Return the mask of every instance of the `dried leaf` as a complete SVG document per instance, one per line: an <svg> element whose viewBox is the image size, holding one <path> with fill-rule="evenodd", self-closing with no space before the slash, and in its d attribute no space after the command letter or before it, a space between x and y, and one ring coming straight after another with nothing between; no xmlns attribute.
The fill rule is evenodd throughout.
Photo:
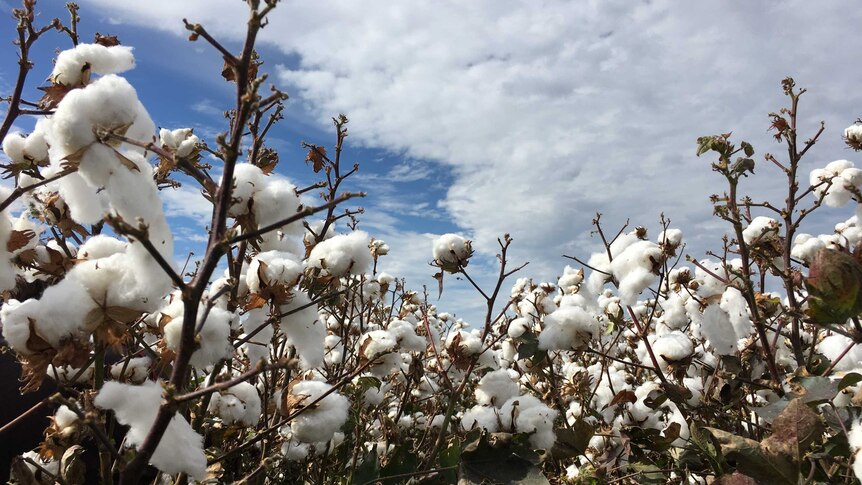
<svg viewBox="0 0 862 485"><path fill-rule="evenodd" d="M248 300L244 307L244 311L248 311L264 307L267 303L267 300L257 293L253 293L249 295Z"/></svg>
<svg viewBox="0 0 862 485"><path fill-rule="evenodd" d="M102 35L96 31L94 43L102 46L109 47L120 45L120 41L116 35Z"/></svg>
<svg viewBox="0 0 862 485"><path fill-rule="evenodd" d="M140 168L131 160L123 155L119 151L113 150L119 162L124 166L131 171L135 171L140 172Z"/></svg>
<svg viewBox="0 0 862 485"><path fill-rule="evenodd" d="M7 251L12 252L16 251L26 246L36 235L34 231L30 230L19 231L14 229L10 234L7 244Z"/></svg>
<svg viewBox="0 0 862 485"><path fill-rule="evenodd" d="M44 91L45 93L39 101L38 103L40 108L47 111L55 108L69 92L77 88L73 86L67 86L63 84L56 83L48 86L38 87L37 89Z"/></svg>
<svg viewBox="0 0 862 485"><path fill-rule="evenodd" d="M313 171L316 173L320 172L324 167L325 165L326 149L322 146L316 146L312 145L309 149L306 159L306 163L310 162L312 163Z"/></svg>

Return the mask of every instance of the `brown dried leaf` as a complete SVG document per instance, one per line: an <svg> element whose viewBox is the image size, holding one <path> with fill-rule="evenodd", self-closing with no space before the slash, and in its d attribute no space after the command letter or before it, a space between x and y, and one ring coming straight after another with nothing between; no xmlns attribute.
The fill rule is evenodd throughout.
<svg viewBox="0 0 862 485"><path fill-rule="evenodd" d="M268 301L257 293L250 294L247 302L245 306L244 305L244 310L248 311L264 307Z"/></svg>
<svg viewBox="0 0 862 485"><path fill-rule="evenodd" d="M36 235L34 231L30 230L19 231L14 229L10 234L7 244L7 252L13 252L26 246Z"/></svg>
<svg viewBox="0 0 862 485"><path fill-rule="evenodd" d="M67 365L76 368L80 368L86 365L89 360L91 352L88 343L81 342L76 339L70 339L61 343L59 350L52 362L55 366Z"/></svg>
<svg viewBox="0 0 862 485"><path fill-rule="evenodd" d="M73 86L68 86L57 83L48 86L38 87L37 89L44 91L45 93L39 101L38 103L40 108L47 111L55 108L69 92L77 88Z"/></svg>
<svg viewBox="0 0 862 485"><path fill-rule="evenodd" d="M131 160L123 155L119 151L113 150L119 162L124 166L131 171L135 171L140 172L140 168Z"/></svg>
<svg viewBox="0 0 862 485"><path fill-rule="evenodd" d="M306 159L306 163L310 162L312 163L313 171L316 173L320 172L324 167L325 165L326 149L322 146L316 146L312 145L309 149Z"/></svg>
<svg viewBox="0 0 862 485"><path fill-rule="evenodd" d="M102 35L96 31L94 43L102 46L109 47L120 45L120 41L116 35Z"/></svg>

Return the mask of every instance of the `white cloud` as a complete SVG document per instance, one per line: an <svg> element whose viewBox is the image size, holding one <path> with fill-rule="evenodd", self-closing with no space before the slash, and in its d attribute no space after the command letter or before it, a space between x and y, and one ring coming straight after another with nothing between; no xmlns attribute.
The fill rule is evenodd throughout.
<svg viewBox="0 0 862 485"><path fill-rule="evenodd" d="M196 112L206 115L211 116L222 116L224 112L224 109L218 107L214 101L210 99L203 99L191 105L191 109Z"/></svg>
<svg viewBox="0 0 862 485"><path fill-rule="evenodd" d="M861 11L838 1L701 2L641 1L536 2L509 0L426 2L347 1L312 2L282 1L261 39L300 59L297 67L280 69L281 78L324 127L334 113L345 112L351 119L351 139L418 159L436 160L455 175L438 207L476 240L475 248L493 254L498 236L509 231L515 239L515 254L534 260L529 272L551 278L566 263L558 257L563 253L584 255L597 246L586 238L595 211L602 211L609 226L619 226L626 218L657 230L658 215L662 211L698 243L697 256L707 247L700 231L711 231L709 194L723 191L719 176L709 172L710 160L694 157L696 136L731 131L753 142L759 154L783 151L768 135L766 114L784 105L778 82L787 74L811 90L803 99L800 117L803 136L814 131L820 119L826 120L828 131L803 165L802 173L833 159L845 157L839 133L857 117L862 95L857 85L862 70L848 53L862 51ZM184 33L180 23L165 21L184 17L205 24L211 32L236 40L244 28L242 5L234 0L125 2L90 0L126 22ZM756 190L760 197L781 197L781 176L765 162L758 162L757 186L746 180L743 190ZM400 230L408 240L416 235Z"/></svg>
<svg viewBox="0 0 862 485"><path fill-rule="evenodd" d="M191 185L184 185L176 189L169 188L161 190L161 195L164 205L165 214L169 217L186 217L195 219L205 224L210 221L212 213L212 204L206 200L199 189L195 188Z"/></svg>

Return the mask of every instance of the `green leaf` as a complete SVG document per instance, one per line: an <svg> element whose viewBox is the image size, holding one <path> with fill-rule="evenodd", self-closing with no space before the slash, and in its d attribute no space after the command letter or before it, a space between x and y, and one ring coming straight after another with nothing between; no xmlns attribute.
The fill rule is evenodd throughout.
<svg viewBox="0 0 862 485"><path fill-rule="evenodd" d="M564 459L579 456L584 454L594 434L593 427L587 423L583 419L579 419L572 425L572 429L563 428L556 430L556 440L551 451L552 456L556 459Z"/></svg>
<svg viewBox="0 0 862 485"><path fill-rule="evenodd" d="M362 462L357 467L351 478L350 483L355 484L362 484L376 480L380 475L379 464L376 449L372 448L370 452L364 456Z"/></svg>
<svg viewBox="0 0 862 485"><path fill-rule="evenodd" d="M816 323L826 324L833 323L843 323L849 318L859 315L862 311L862 264L851 255L843 251L822 248L816 252L810 267L809 276L805 280L805 285L810 295L808 311L808 316Z"/></svg>
<svg viewBox="0 0 862 485"><path fill-rule="evenodd" d="M721 451L726 460L735 465L738 470L748 476L765 483L788 485L796 485L798 480L798 469L789 458L781 455L771 456L766 453L759 442L738 436L716 428L705 427L717 440L721 447Z"/></svg>
<svg viewBox="0 0 862 485"><path fill-rule="evenodd" d="M852 372L844 375L838 383L837 386L838 392L848 387L854 386L862 380L862 374Z"/></svg>
<svg viewBox="0 0 862 485"><path fill-rule="evenodd" d="M379 390L382 384L381 380L375 377L371 376L364 376L359 378L355 386L359 393L363 394L372 388Z"/></svg>
<svg viewBox="0 0 862 485"><path fill-rule="evenodd" d="M476 440L466 445L462 454L459 472L460 484L473 485L488 483L507 485L549 485L550 483L542 474L540 469L529 459L523 457L516 453L522 447L516 443L512 436L504 433L497 433L490 435L484 432ZM493 437L493 442L488 440Z"/></svg>

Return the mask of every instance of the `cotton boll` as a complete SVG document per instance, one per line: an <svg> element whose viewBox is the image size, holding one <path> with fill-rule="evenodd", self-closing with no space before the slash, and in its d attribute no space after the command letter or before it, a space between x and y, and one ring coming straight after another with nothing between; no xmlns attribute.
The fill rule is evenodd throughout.
<svg viewBox="0 0 862 485"><path fill-rule="evenodd" d="M466 431L479 427L484 429L491 433L499 431L499 420L500 422L499 410L493 406L480 405L476 405L464 412L460 422L462 428Z"/></svg>
<svg viewBox="0 0 862 485"><path fill-rule="evenodd" d="M210 309L209 314L198 335L199 347L193 354L190 361L191 365L200 368L206 368L231 355L233 349L229 342L232 314L223 309L214 307ZM162 314L172 318L163 328L165 343L169 349L177 351L179 347L184 316L182 302L178 300L162 310ZM198 313L198 318L202 317L205 309L201 304Z"/></svg>
<svg viewBox="0 0 862 485"><path fill-rule="evenodd" d="M350 404L347 398L337 392L333 392L321 400L312 408L306 408L292 421L291 426L294 437L301 442L309 443L329 441L346 421ZM290 390L291 395L301 399L300 404L309 404L330 390L332 386L324 382L312 381L303 381L294 385Z"/></svg>
<svg viewBox="0 0 862 485"><path fill-rule="evenodd" d="M653 339L651 343L653 351L659 359L659 364L663 369L667 369L668 364L686 359L693 354L693 346L691 341L686 335L676 329L672 332Z"/></svg>
<svg viewBox="0 0 862 485"><path fill-rule="evenodd" d="M798 234L794 239L793 245L791 251L791 257L810 263L813 259L815 253L822 248L826 247L825 242L818 238L814 237L809 234Z"/></svg>
<svg viewBox="0 0 862 485"><path fill-rule="evenodd" d="M112 409L118 422L129 427L125 440L126 445L138 448L142 445L154 422L162 401L162 385L158 382L148 381L141 385L122 384L112 381L104 384L93 402L99 409ZM203 480L206 474L206 457L203 450L203 439L178 412L170 422L150 461L152 465L168 474L185 473L198 480Z"/></svg>
<svg viewBox="0 0 862 485"><path fill-rule="evenodd" d="M264 179L262 188L254 194L254 203L253 207L256 221L259 226L266 226L295 215L301 204L294 185L284 178L274 175ZM291 236L301 236L305 230L301 221L297 221L281 228L282 232Z"/></svg>
<svg viewBox="0 0 862 485"><path fill-rule="evenodd" d="M110 236L100 234L90 238L78 249L78 258L86 260L95 260L109 257L115 254L125 252L128 243Z"/></svg>
<svg viewBox="0 0 862 485"><path fill-rule="evenodd" d="M249 208L249 204L255 193L263 189L265 176L260 168L250 163L242 163L235 166L234 175L234 188L232 194L233 201L228 212L229 216L233 217L237 217L248 213Z"/></svg>
<svg viewBox="0 0 862 485"><path fill-rule="evenodd" d="M504 403L500 410L503 427L519 433L532 433L529 439L532 446L537 449L549 450L555 441L555 434L553 430L554 421L558 415L557 411L550 408L533 396L528 395L512 397Z"/></svg>
<svg viewBox="0 0 862 485"><path fill-rule="evenodd" d="M110 371L113 378L117 380L126 380L135 383L141 383L148 378L151 361L150 357L144 356L142 357L132 358L127 361L122 361L111 366Z"/></svg>
<svg viewBox="0 0 862 485"><path fill-rule="evenodd" d="M479 404L500 406L512 397L519 395L519 385L512 379L507 371L502 369L486 373L479 382L475 392L476 399Z"/></svg>
<svg viewBox="0 0 862 485"><path fill-rule="evenodd" d="M563 307L544 317L544 323L545 327L539 335L539 348L543 350L567 350L584 346L598 334L599 324L595 317L579 307Z"/></svg>
<svg viewBox="0 0 862 485"><path fill-rule="evenodd" d="M531 328L532 323L529 319L522 317L514 319L509 323L508 331L507 332L508 336L514 339L518 338Z"/></svg>
<svg viewBox="0 0 862 485"><path fill-rule="evenodd" d="M70 91L58 105L52 118L51 135L49 139L52 161L58 161L88 146L93 147L103 145L97 144L95 129L111 131L125 127L130 131L135 123L141 123L147 127L151 138L154 127L148 117L139 120L139 102L135 89L123 78L113 75L106 75L84 88ZM105 158L96 157L86 162L82 160L81 164L87 180L102 180L99 176L100 169L120 165L119 160L109 161L105 151Z"/></svg>
<svg viewBox="0 0 862 485"><path fill-rule="evenodd" d="M57 410L53 418L53 421L57 428L62 431L64 429L74 425L79 420L79 416L65 405L61 405Z"/></svg>
<svg viewBox="0 0 862 485"><path fill-rule="evenodd" d="M292 313L284 317L281 322L281 327L290 345L294 347L300 359L300 364L303 369L310 369L323 365L324 359L324 339L326 335L325 324L320 321L316 308L312 306L300 310L298 309L311 303L310 299L306 293L299 290L287 304L281 306L280 310L282 314Z"/></svg>
<svg viewBox="0 0 862 485"><path fill-rule="evenodd" d="M62 51L57 58L50 78L54 83L69 86L81 86L85 81L82 77L85 65L89 66L90 72L98 74L116 74L132 69L135 65L135 61L131 47L118 45L109 47L98 44L80 44L72 49Z"/></svg>
<svg viewBox="0 0 862 485"><path fill-rule="evenodd" d="M842 335L834 334L823 339L818 345L818 350L831 361L835 362L838 358L852 342L852 340ZM840 361L834 364L834 371L838 372L845 371L854 371L862 368L862 345L853 345Z"/></svg>
<svg viewBox="0 0 862 485"><path fill-rule="evenodd" d="M355 231L347 235L338 235L317 244L308 255L308 268L319 268L322 274L341 277L351 274L363 274L368 270L372 262L369 246L369 235L362 231Z"/></svg>
<svg viewBox="0 0 862 485"><path fill-rule="evenodd" d="M392 320L386 329L394 336L399 347L403 350L409 352L424 352L426 349L427 342L425 337L416 334L414 325L404 320Z"/></svg>
<svg viewBox="0 0 862 485"><path fill-rule="evenodd" d="M268 321L269 317L267 310L263 308L257 308L247 312L243 321L242 319L243 338L255 332L254 336L244 343L240 348L249 359L249 365L253 367L260 361L268 358L269 354L269 345L274 334L274 330L272 326Z"/></svg>
<svg viewBox="0 0 862 485"><path fill-rule="evenodd" d="M749 315L748 305L745 298L739 290L733 287L728 287L723 294L719 306L727 313L735 335L738 340L746 337L752 333L753 329L753 324Z"/></svg>
<svg viewBox="0 0 862 485"><path fill-rule="evenodd" d="M71 218L79 224L94 224L100 221L107 210L108 204L107 199L103 193L99 193L96 188L89 185L79 173L72 173L59 180L58 193L67 207Z"/></svg>
<svg viewBox="0 0 862 485"><path fill-rule="evenodd" d="M862 125L857 124L853 124L845 129L844 134L845 139L851 147L857 150L862 146Z"/></svg>
<svg viewBox="0 0 862 485"><path fill-rule="evenodd" d="M577 270L567 265L564 269L563 276L559 277L558 284L559 288L565 293L575 293L584 278L584 273L582 269Z"/></svg>
<svg viewBox="0 0 862 485"><path fill-rule="evenodd" d="M680 229L671 228L661 232L657 239L657 243L661 244L665 244L671 247L676 247L680 245L682 241L683 234Z"/></svg>
<svg viewBox="0 0 862 485"><path fill-rule="evenodd" d="M730 355L735 353L737 349L738 339L728 314L718 305L713 304L708 306L703 313L703 319L700 329L701 335L708 340L717 353L721 355Z"/></svg>
<svg viewBox="0 0 862 485"><path fill-rule="evenodd" d="M261 400L256 388L248 382L241 382L219 393L213 393L208 410L219 416L226 424L237 424L241 426L254 426L260 420L261 406Z"/></svg>
<svg viewBox="0 0 862 485"><path fill-rule="evenodd" d="M302 264L298 262L293 254L279 251L269 251L257 254L249 264L245 279L250 292L259 293L264 288L276 285L281 285L292 287L296 285L303 270Z"/></svg>
<svg viewBox="0 0 862 485"><path fill-rule="evenodd" d="M848 177L851 181L858 176L851 170L855 168L852 162L845 160L839 160L828 163L824 169L816 169L811 172L810 179L811 186L816 186L825 182L832 182L829 186L825 184L818 186L815 190L816 196L824 196L823 201L827 206L834 207L839 207L845 205L853 196L852 192L847 190L847 182L842 176L843 172L849 169Z"/></svg>
<svg viewBox="0 0 862 485"><path fill-rule="evenodd" d="M626 249L616 256L610 264L610 270L619 283L619 295L623 304L628 305L634 304L641 292L654 282L657 276L653 267L662 259L661 247L649 241L637 241L626 247Z"/></svg>
<svg viewBox="0 0 862 485"><path fill-rule="evenodd" d="M772 218L761 216L754 218L751 222L743 231L743 239L745 243L750 245L758 242L775 240L778 236L778 231L781 226L779 222Z"/></svg>
<svg viewBox="0 0 862 485"><path fill-rule="evenodd" d="M2 140L2 148L7 157L16 163L26 163L25 154L25 137L20 133L10 133Z"/></svg>
<svg viewBox="0 0 862 485"><path fill-rule="evenodd" d="M472 246L472 242L458 235L452 233L443 235L433 240L432 252L434 260L442 267L452 270L456 270L459 266L466 266L473 253Z"/></svg>
<svg viewBox="0 0 862 485"><path fill-rule="evenodd" d="M175 129L171 131L164 128L160 130L160 144L162 147L175 152L176 156L180 158L184 158L190 155L195 149L200 141L198 137L192 133L192 129L188 128Z"/></svg>

